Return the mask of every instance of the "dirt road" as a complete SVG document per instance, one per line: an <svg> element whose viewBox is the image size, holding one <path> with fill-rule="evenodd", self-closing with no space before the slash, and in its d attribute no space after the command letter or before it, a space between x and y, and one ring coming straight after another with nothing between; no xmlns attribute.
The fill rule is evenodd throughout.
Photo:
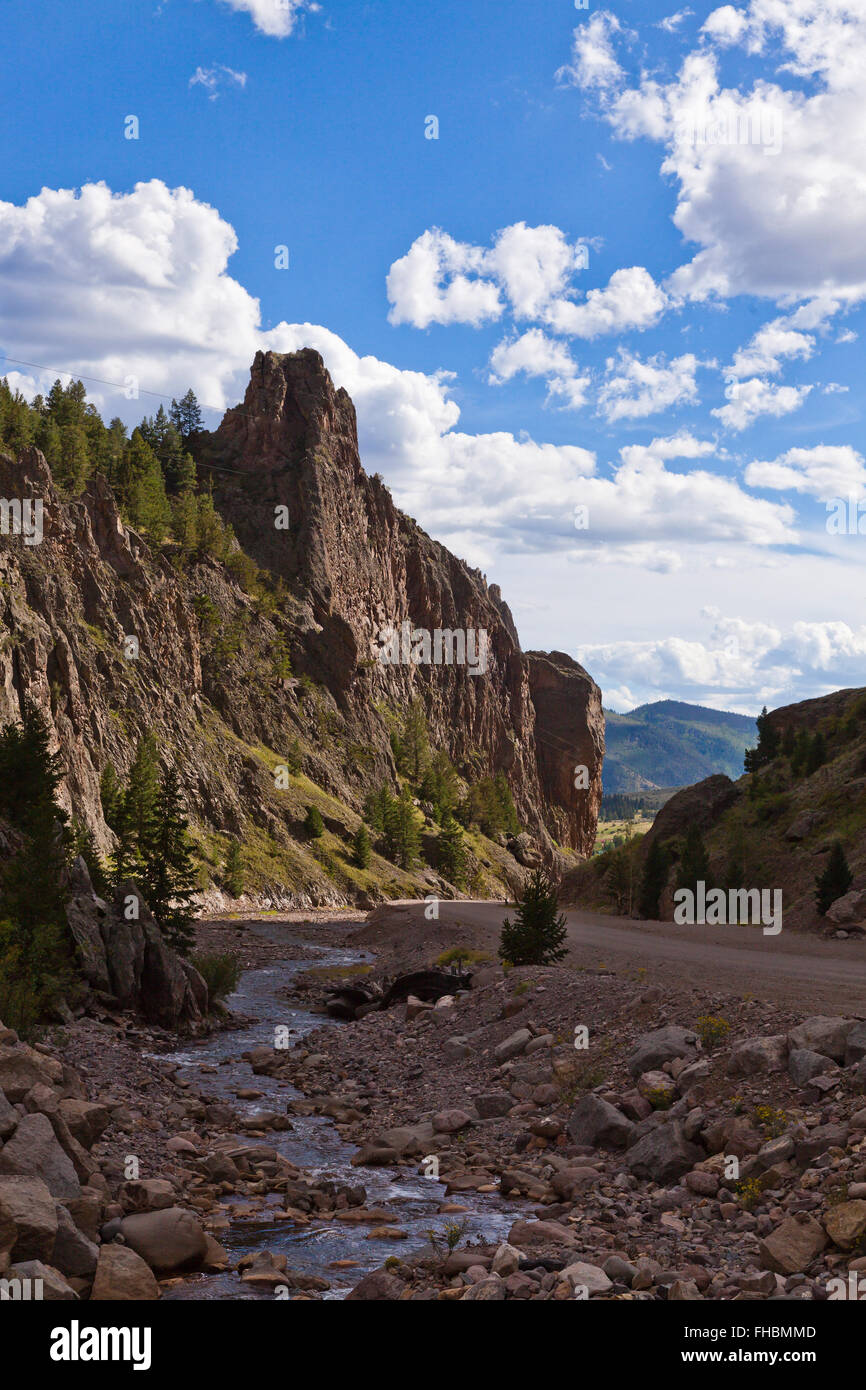
<svg viewBox="0 0 866 1390"><path fill-rule="evenodd" d="M569 965L596 968L602 964L617 972L642 970L647 983L690 985L789 1004L808 1013L838 1013L866 1017L866 940L836 941L783 931L777 936L765 936L760 927L735 926L713 927L641 922L567 908ZM422 940L496 950L501 923L508 910L497 902L439 902L439 924L425 920L425 903L404 904L394 912L393 930L384 921L375 934L364 934L372 945L378 936L396 946L396 934Z"/></svg>

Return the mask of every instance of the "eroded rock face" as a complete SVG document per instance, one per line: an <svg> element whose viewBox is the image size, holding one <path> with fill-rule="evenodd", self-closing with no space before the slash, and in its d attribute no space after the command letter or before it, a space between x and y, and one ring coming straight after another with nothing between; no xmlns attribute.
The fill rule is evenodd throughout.
<svg viewBox="0 0 866 1390"><path fill-rule="evenodd" d="M458 759L480 749L492 770L506 770L521 818L534 830L584 854L591 853L601 792L604 726L599 689L583 669L563 653L521 653L513 618L497 587L425 534L413 520L398 511L380 479L366 475L359 458L355 410L346 392L335 388L318 352L305 350L294 354L258 353L243 405L229 412L211 441L213 461L248 476L218 475L216 497L246 550L263 565L284 576L308 603L313 622L304 639L305 669L362 718L374 700L404 705L416 694L423 694L434 739ZM470 676L467 666L385 665L373 659L383 627L399 628L406 621L413 630L487 631L489 646L486 671ZM277 530L274 521L277 507L288 507L289 530ZM588 787L575 787L575 767L588 769Z"/></svg>
<svg viewBox="0 0 866 1390"><path fill-rule="evenodd" d="M139 1010L149 1022L172 1030L194 1031L204 1023L208 1007L207 985L189 961L182 960L168 945L136 885L131 881L120 885L110 906L94 893L84 861L78 858L72 870L73 895L65 910L84 978L99 991L114 998L120 1006ZM126 905L134 900L138 916L128 919Z"/></svg>
<svg viewBox="0 0 866 1390"><path fill-rule="evenodd" d="M109 762L125 777L139 737L151 731L177 767L193 819L209 831L240 836L251 823L289 852L298 830L254 749L283 750L296 732L309 732L310 714L290 681L274 675L274 651L287 650L294 673L317 681L317 713L336 724L340 738L312 738L304 769L316 783L357 811L369 790L394 774L390 729L381 708L404 709L415 695L422 695L434 743L484 773L506 772L521 820L551 862L553 839L584 854L591 853L601 789L603 726L600 691L580 667L562 654L522 653L511 614L497 589L398 511L380 478L366 475L359 459L354 406L344 390L336 390L317 352L257 355L243 406L231 411L205 447L213 463L227 462L236 473L216 475L216 501L247 552L286 583L286 596L273 612L263 613L220 564L197 560L181 573L123 522L108 484L97 476L80 499L61 501L42 453L26 448L17 460L0 454L0 496L43 500L42 543L27 547L21 537L0 536L0 628L10 639L0 645L0 726L16 719L26 698L46 714L66 773L58 795L65 810L91 828L104 855L114 846L98 796L101 773ZM372 658L380 629L406 621L416 630L488 633L486 658L469 665L386 665ZM316 870L300 884L273 884L274 893L297 894L299 905L340 903L343 894ZM221 655L195 611L209 604L214 632L242 634L235 654ZM128 996L139 969L142 942L126 941L125 987L115 978L113 991ZM98 989L100 943L93 937L87 966ZM276 506L288 507L289 529L275 527ZM587 787L575 787L575 766L587 766ZM125 653L129 636L138 642L134 660ZM81 919L79 950L88 956Z"/></svg>

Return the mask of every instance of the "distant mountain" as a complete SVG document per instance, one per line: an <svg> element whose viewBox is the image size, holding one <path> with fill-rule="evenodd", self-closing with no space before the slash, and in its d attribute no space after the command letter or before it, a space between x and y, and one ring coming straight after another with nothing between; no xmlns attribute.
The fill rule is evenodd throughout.
<svg viewBox="0 0 866 1390"><path fill-rule="evenodd" d="M606 710L606 751L603 772L604 794L621 793L637 794L659 788L673 788L694 784L716 773L723 773L734 779L742 775L744 750L757 742L756 723L752 717L669 700L643 705L623 716Z"/></svg>

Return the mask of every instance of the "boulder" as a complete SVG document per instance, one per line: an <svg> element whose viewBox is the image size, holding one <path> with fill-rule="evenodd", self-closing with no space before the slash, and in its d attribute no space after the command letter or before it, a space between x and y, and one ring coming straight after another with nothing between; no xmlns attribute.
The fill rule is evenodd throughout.
<svg viewBox="0 0 866 1390"><path fill-rule="evenodd" d="M789 1032L788 1039L791 1050L808 1050L842 1063L845 1057L847 1036L856 1025L856 1020L839 1017L816 1016L808 1019Z"/></svg>
<svg viewBox="0 0 866 1390"><path fill-rule="evenodd" d="M849 1131L847 1124L830 1124L819 1126L807 1131L804 1136L795 1140L795 1158L798 1165L804 1168L831 1148L845 1149L848 1141Z"/></svg>
<svg viewBox="0 0 866 1390"><path fill-rule="evenodd" d="M94 989L104 994L111 995L113 991L102 930L103 911L98 910L97 903L83 859L78 858L72 868L72 894L65 903L65 913L68 926L74 942L78 964L85 979ZM82 881L81 868L87 883Z"/></svg>
<svg viewBox="0 0 866 1390"><path fill-rule="evenodd" d="M98 1261L91 1296L91 1301L153 1301L160 1297L159 1285L149 1265L131 1248L115 1243L102 1245L99 1251Z"/></svg>
<svg viewBox="0 0 866 1390"><path fill-rule="evenodd" d="M508 1244L520 1250L527 1247L553 1245L573 1245L576 1241L572 1231L557 1222L541 1220L533 1221L519 1220L512 1225L508 1235Z"/></svg>
<svg viewBox="0 0 866 1390"><path fill-rule="evenodd" d="M522 1053L534 1036L529 1029L524 1028L516 1031L494 1048L494 1059L500 1064Z"/></svg>
<svg viewBox="0 0 866 1390"><path fill-rule="evenodd" d="M866 917L866 890L854 890L839 898L832 904L825 915L831 921L841 926L862 923Z"/></svg>
<svg viewBox="0 0 866 1390"><path fill-rule="evenodd" d="M175 1189L168 1180L155 1178L132 1180L122 1184L118 1192L118 1198L127 1213L150 1212L169 1209L175 1205ZM222 1173L231 1180L238 1177L238 1169L226 1158ZM211 1171L209 1175L216 1181L223 1180Z"/></svg>
<svg viewBox="0 0 866 1390"><path fill-rule="evenodd" d="M447 1063L453 1063L468 1059L472 1054L472 1049L463 1037L452 1037L445 1041L442 1048L442 1058Z"/></svg>
<svg viewBox="0 0 866 1390"><path fill-rule="evenodd" d="M7 1252L11 1259L21 1261L36 1259L46 1261L50 1260L58 1227L57 1205L44 1181L36 1177L6 1176L0 1178L0 1254L4 1243L3 1231L12 1228L14 1239L9 1243Z"/></svg>
<svg viewBox="0 0 866 1390"><path fill-rule="evenodd" d="M7 1098L2 1090L0 1090L0 1142L3 1142L10 1137L17 1125L19 1117L18 1113Z"/></svg>
<svg viewBox="0 0 866 1390"><path fill-rule="evenodd" d="M88 1278L93 1275L96 1269L99 1252L99 1247L86 1236L76 1225L70 1213L62 1204L58 1204L56 1209L57 1219L57 1231L51 1256L51 1264L66 1276Z"/></svg>
<svg viewBox="0 0 866 1390"><path fill-rule="evenodd" d="M78 1099L66 1098L59 1101L58 1110L73 1136L85 1149L89 1149L96 1143L110 1123L110 1111L106 1106Z"/></svg>
<svg viewBox="0 0 866 1390"><path fill-rule="evenodd" d="M202 1022L202 1016L180 959L167 945L158 926L140 896L140 923L145 937L145 951L140 986L140 1004L146 1020L167 1029L189 1028ZM127 884L118 889L118 896L136 892L134 885Z"/></svg>
<svg viewBox="0 0 866 1390"><path fill-rule="evenodd" d="M43 1301L78 1301L78 1295L58 1270L38 1260L29 1260L11 1266L6 1277L10 1279L28 1280L32 1285L38 1281L42 1283L41 1293Z"/></svg>
<svg viewBox="0 0 866 1390"><path fill-rule="evenodd" d="M846 1067L855 1065L866 1057L866 1022L859 1022L847 1033L844 1063ZM0 1122L2 1122L2 1114L0 1114Z"/></svg>
<svg viewBox="0 0 866 1390"><path fill-rule="evenodd" d="M504 1301L506 1297L506 1288L503 1280L495 1276L490 1276L482 1279L469 1288L460 1301Z"/></svg>
<svg viewBox="0 0 866 1390"><path fill-rule="evenodd" d="M562 1278L570 1283L574 1292L586 1290L586 1297L609 1292L613 1286L611 1280L602 1268L592 1264L583 1262L575 1262L565 1268L562 1272Z"/></svg>
<svg viewBox="0 0 866 1390"><path fill-rule="evenodd" d="M686 1095L693 1087L707 1080L710 1074L710 1063L706 1058L701 1059L684 1067L676 1076L676 1087L682 1095Z"/></svg>
<svg viewBox="0 0 866 1390"><path fill-rule="evenodd" d="M790 1052L788 1059L788 1072L793 1082L799 1086L803 1086L814 1077L826 1073L828 1069L838 1065L826 1056L807 1049L795 1049Z"/></svg>
<svg viewBox="0 0 866 1390"><path fill-rule="evenodd" d="M634 1131L634 1124L612 1105L597 1096L590 1094L581 1098L569 1116L568 1131L573 1143L595 1148L622 1149L626 1147Z"/></svg>
<svg viewBox="0 0 866 1390"><path fill-rule="evenodd" d="M842 1250L849 1251L859 1244L866 1231L866 1200L854 1200L841 1203L831 1208L827 1213L824 1220L825 1229L832 1242Z"/></svg>
<svg viewBox="0 0 866 1390"><path fill-rule="evenodd" d="M400 1299L404 1292L406 1287L401 1280L383 1270L376 1270L365 1276L350 1292L346 1297L346 1301L394 1301Z"/></svg>
<svg viewBox="0 0 866 1390"><path fill-rule="evenodd" d="M515 1103L514 1098L509 1094L502 1092L488 1093L473 1098L473 1105L480 1119L497 1118L507 1116Z"/></svg>
<svg viewBox="0 0 866 1390"><path fill-rule="evenodd" d="M507 1278L508 1276L517 1272L523 1259L522 1253L515 1247L504 1241L497 1249L491 1265L492 1272L503 1278Z"/></svg>
<svg viewBox="0 0 866 1390"><path fill-rule="evenodd" d="M125 1217L120 1224L120 1233L128 1246L144 1259L153 1271L167 1273L198 1267L207 1253L207 1241L204 1231L192 1214L178 1207L154 1212L133 1214Z"/></svg>
<svg viewBox="0 0 866 1390"><path fill-rule="evenodd" d="M786 1065L788 1052L788 1042L784 1034L748 1040L734 1048L728 1061L727 1074L732 1077L749 1077L762 1074L770 1074L783 1071Z"/></svg>
<svg viewBox="0 0 866 1390"><path fill-rule="evenodd" d="M363 1145L351 1158L351 1166L369 1166L373 1167L386 1166L394 1166L400 1163L401 1154L396 1148L370 1144Z"/></svg>
<svg viewBox="0 0 866 1390"><path fill-rule="evenodd" d="M637 1089L639 1094L658 1108L662 1108L666 1104L670 1104L676 1095L677 1087L673 1079L665 1072L654 1070L643 1073L638 1080Z"/></svg>
<svg viewBox="0 0 866 1390"><path fill-rule="evenodd" d="M4 1093L6 1100L13 1104L22 1102L32 1087L41 1084L52 1088L57 1082L58 1076L57 1069L49 1065L50 1059L23 1044L0 1046L0 1090Z"/></svg>
<svg viewBox="0 0 866 1390"><path fill-rule="evenodd" d="M638 1038L634 1048L625 1062L632 1077L636 1079L644 1073L661 1068L664 1064L677 1058L684 1058L689 1064L698 1058L697 1035L691 1030L674 1025L668 1025Z"/></svg>
<svg viewBox="0 0 866 1390"><path fill-rule="evenodd" d="M625 1163L630 1172L638 1177L647 1179L663 1185L675 1182L705 1157L703 1150L686 1139L681 1122L677 1120L670 1120L646 1133L626 1152Z"/></svg>
<svg viewBox="0 0 866 1390"><path fill-rule="evenodd" d="M600 1175L596 1169L588 1166L575 1166L561 1169L552 1175L550 1183L554 1193L560 1200L573 1202L577 1201L582 1190L592 1183L598 1181Z"/></svg>
<svg viewBox="0 0 866 1390"><path fill-rule="evenodd" d="M0 1174L36 1177L43 1181L52 1195L57 1198L72 1198L80 1195L81 1185L72 1162L57 1140L51 1122L45 1115L34 1113L22 1117L15 1132L0 1151Z"/></svg>
<svg viewBox="0 0 866 1390"><path fill-rule="evenodd" d="M786 1219L759 1244L760 1267L782 1275L791 1275L804 1272L811 1263L826 1247L829 1238L817 1221L806 1212Z"/></svg>
<svg viewBox="0 0 866 1390"><path fill-rule="evenodd" d="M790 842L797 843L805 839L820 822L820 816L814 812L807 811L800 814L794 821L785 833L785 839Z"/></svg>
<svg viewBox="0 0 866 1390"><path fill-rule="evenodd" d="M433 1127L435 1132L440 1133L453 1134L472 1125L472 1118L467 1112L457 1109L453 1109L436 1113L433 1117Z"/></svg>

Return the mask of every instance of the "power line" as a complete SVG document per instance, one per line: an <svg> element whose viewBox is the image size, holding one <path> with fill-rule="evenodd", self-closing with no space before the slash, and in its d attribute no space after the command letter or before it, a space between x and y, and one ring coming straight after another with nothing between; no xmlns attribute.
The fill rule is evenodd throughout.
<svg viewBox="0 0 866 1390"><path fill-rule="evenodd" d="M107 386L122 391L126 391L126 383L115 382L87 375L64 368L35 363L21 359L14 359L4 355L4 362L68 376L84 381ZM197 461L195 466L239 476L248 476L247 471L233 469ZM137 394L135 400L141 394L159 399L176 403L175 397L142 388L136 387ZM233 407L217 407L197 402L201 408L224 416L228 409L245 410L243 403Z"/></svg>
<svg viewBox="0 0 866 1390"><path fill-rule="evenodd" d="M4 355L4 362L16 365L21 365L39 370L68 376L102 385L108 386L120 391L125 391L128 383L111 381L87 375L68 368L63 368L12 358ZM163 400L175 402L175 397L143 388L136 387L137 394L136 399L142 394ZM224 414L226 410L233 407L220 407L212 406L199 402L201 408L220 414ZM239 409L244 409L242 404L232 408Z"/></svg>

